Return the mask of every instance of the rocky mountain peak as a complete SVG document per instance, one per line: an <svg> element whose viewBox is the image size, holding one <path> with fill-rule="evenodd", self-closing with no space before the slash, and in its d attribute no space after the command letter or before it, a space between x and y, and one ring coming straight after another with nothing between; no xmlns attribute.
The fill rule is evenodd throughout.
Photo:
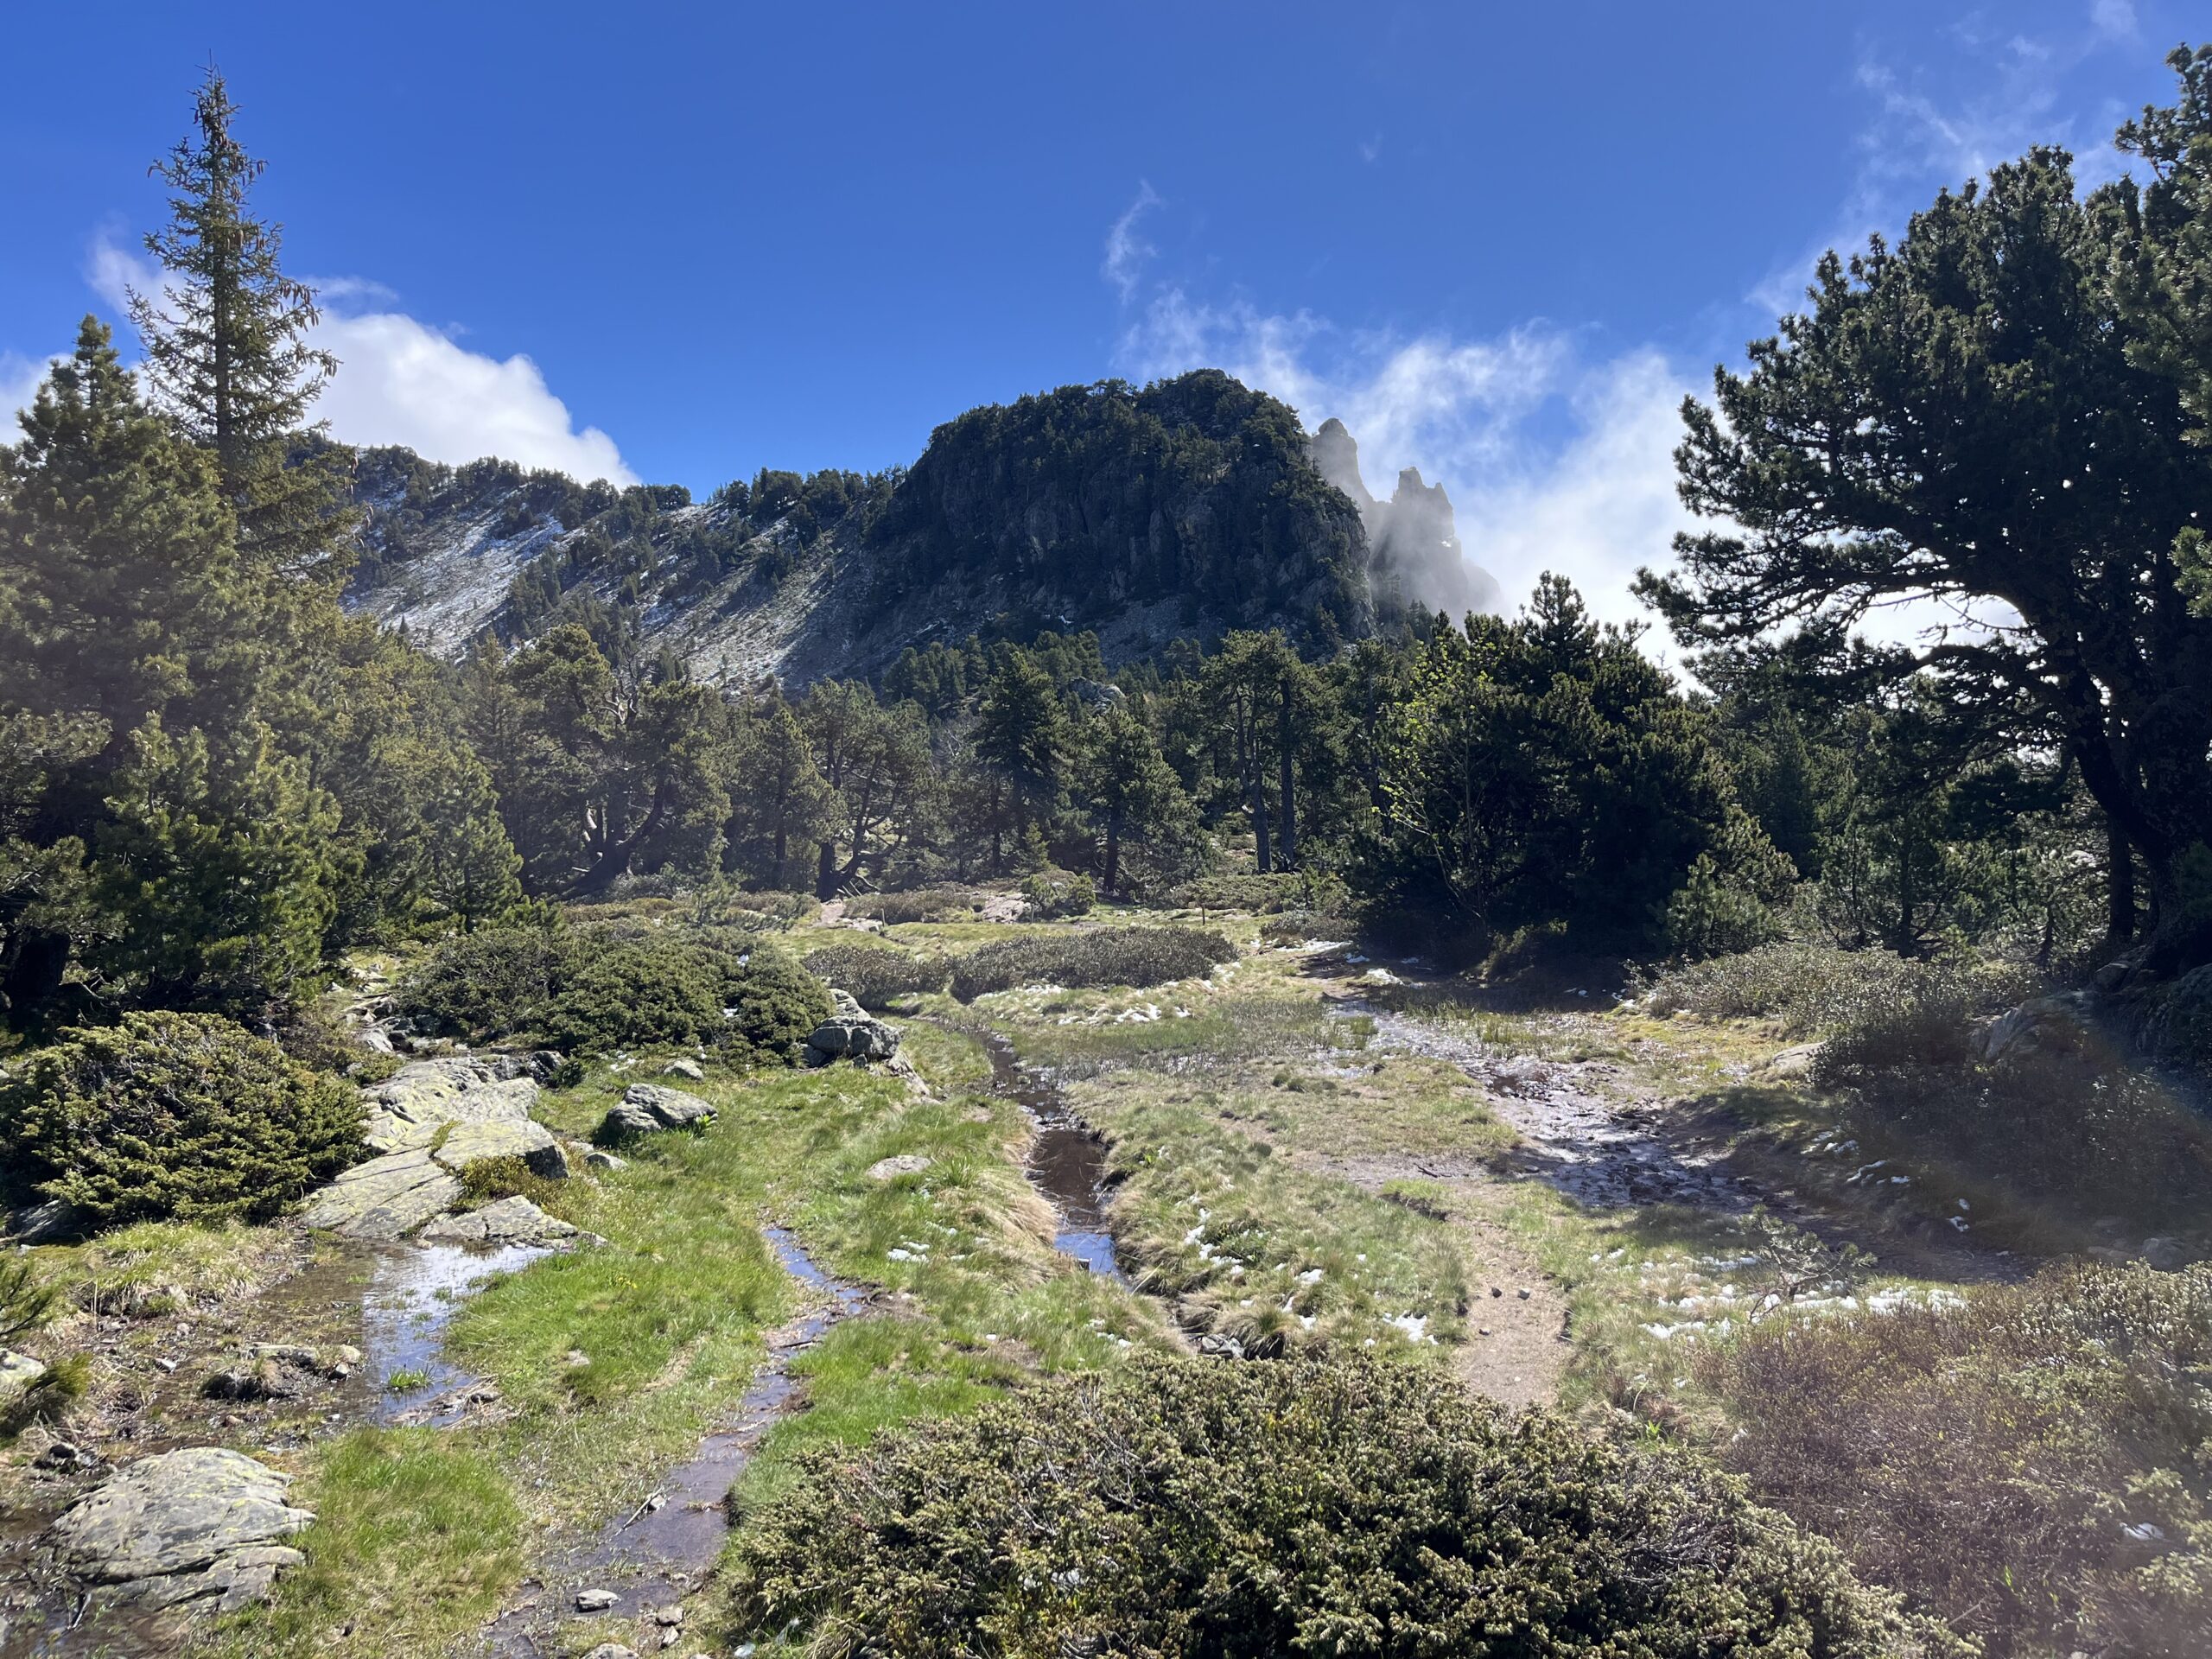
<svg viewBox="0 0 2212 1659"><path fill-rule="evenodd" d="M1366 487L1360 468L1357 440L1339 418L1330 417L1309 438L1309 452L1316 470L1357 506L1366 531L1378 579L1395 579L1409 599L1457 618L1470 610L1502 611L1503 592L1490 573L1468 561L1458 538L1452 505L1442 484L1428 485L1416 466L1402 469L1390 499L1380 501Z"/></svg>

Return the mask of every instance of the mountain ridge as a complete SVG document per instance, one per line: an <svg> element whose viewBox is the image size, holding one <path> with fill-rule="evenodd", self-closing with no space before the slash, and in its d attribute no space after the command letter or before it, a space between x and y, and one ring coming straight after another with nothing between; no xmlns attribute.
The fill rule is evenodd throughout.
<svg viewBox="0 0 2212 1659"><path fill-rule="evenodd" d="M1309 650L1409 626L1415 610L1491 607L1497 585L1459 557L1448 498L1409 468L1386 504L1366 492L1350 434L1334 419L1309 439L1289 407L1218 371L1199 371L1140 389L1113 380L972 409L939 426L912 467L872 474L763 471L696 502L683 486L593 485L494 460L448 467L394 448L358 452L353 498L363 514L360 558L347 602L450 658L485 635L516 642L563 616L620 614L650 648L671 650L705 678L804 684L825 677L878 677L906 647L969 636L1025 637L1044 628L1095 630L1109 664L1143 658L1177 637L1213 638L1236 627L1280 628Z"/></svg>

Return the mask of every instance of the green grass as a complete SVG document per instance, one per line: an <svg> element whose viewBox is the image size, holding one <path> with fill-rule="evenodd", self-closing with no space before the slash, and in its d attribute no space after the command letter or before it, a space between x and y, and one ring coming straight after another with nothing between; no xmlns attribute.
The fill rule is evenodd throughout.
<svg viewBox="0 0 2212 1659"><path fill-rule="evenodd" d="M366 1655L433 1653L489 1618L524 1567L527 1528L510 1478L494 1456L464 1436L423 1429L361 1429L324 1447L313 1472L296 1485L290 1498L315 1512L317 1522L296 1540L308 1562L284 1576L276 1600L228 1620L211 1645L219 1654L250 1659L324 1650ZM334 1643L329 1634L342 1627L348 1634Z"/></svg>

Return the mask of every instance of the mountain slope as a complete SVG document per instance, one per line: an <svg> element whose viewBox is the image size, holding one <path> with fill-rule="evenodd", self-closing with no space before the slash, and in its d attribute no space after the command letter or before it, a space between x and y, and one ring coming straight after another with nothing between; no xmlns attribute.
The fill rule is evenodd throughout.
<svg viewBox="0 0 2212 1659"><path fill-rule="evenodd" d="M1310 446L1290 408L1215 371L1200 371L1140 390L1118 382L1068 388L971 410L939 428L911 471L886 474L762 473L696 503L680 486L617 489L494 461L442 467L398 448L361 451L355 477L364 553L348 600L442 654L459 655L480 634L527 638L556 616L601 608L626 615L649 645L672 650L707 677L750 679L771 673L795 686L829 674L878 675L906 646L974 634L1027 638L1041 628L1095 628L1109 663L1143 656L1175 637L1278 626L1310 648L1397 627L1406 602L1453 603L1430 569L1459 564L1448 502L1409 474L1389 505L1367 496L1349 434L1332 421Z"/></svg>

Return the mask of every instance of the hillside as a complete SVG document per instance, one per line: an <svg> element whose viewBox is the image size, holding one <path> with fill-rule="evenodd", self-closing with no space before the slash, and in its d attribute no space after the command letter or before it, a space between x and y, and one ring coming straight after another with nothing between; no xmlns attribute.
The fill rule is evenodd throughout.
<svg viewBox="0 0 2212 1659"><path fill-rule="evenodd" d="M1448 499L1410 474L1392 503L1377 504L1358 478L1356 444L1335 421L1311 447L1292 410L1214 370L1135 389L1118 381L1070 388L971 410L938 429L911 470L885 474L763 472L696 503L681 486L616 489L491 461L445 467L397 448L360 452L354 496L366 516L351 603L448 656L488 629L511 639L533 635L556 614L599 605L627 609L642 634L709 677L807 683L827 674L877 674L909 645L975 634L1028 637L1041 628L1096 628L1111 664L1142 656L1173 637L1276 626L1314 645L1389 631L1408 602L1490 608L1497 584L1460 562Z"/></svg>

